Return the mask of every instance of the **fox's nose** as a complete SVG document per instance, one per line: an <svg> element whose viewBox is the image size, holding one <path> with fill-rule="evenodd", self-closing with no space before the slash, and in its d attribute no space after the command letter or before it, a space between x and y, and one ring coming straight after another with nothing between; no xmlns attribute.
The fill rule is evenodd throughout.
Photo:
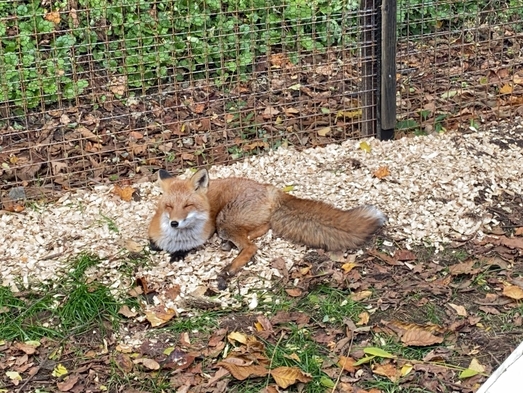
<svg viewBox="0 0 523 393"><path fill-rule="evenodd" d="M171 227L175 228L179 226L179 222L177 221L171 221L170 223Z"/></svg>

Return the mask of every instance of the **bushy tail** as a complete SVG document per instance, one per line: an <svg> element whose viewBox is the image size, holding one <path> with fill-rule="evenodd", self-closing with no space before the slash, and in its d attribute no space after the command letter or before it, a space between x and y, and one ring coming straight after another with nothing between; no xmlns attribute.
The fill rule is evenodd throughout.
<svg viewBox="0 0 523 393"><path fill-rule="evenodd" d="M318 201L297 198L292 195L281 193L280 204L271 217L271 227L276 234L291 241L316 248L322 248L326 250L342 250L359 247L387 221L385 215L373 206L362 206L346 211L335 208L328 204Z"/></svg>

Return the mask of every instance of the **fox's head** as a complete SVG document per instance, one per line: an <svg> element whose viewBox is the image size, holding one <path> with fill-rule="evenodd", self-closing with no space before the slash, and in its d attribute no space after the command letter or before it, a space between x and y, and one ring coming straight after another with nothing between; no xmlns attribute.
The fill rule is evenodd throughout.
<svg viewBox="0 0 523 393"><path fill-rule="evenodd" d="M206 169L202 169L197 172L188 180L184 180L174 177L165 170L158 171L158 180L164 195L160 198L158 208L162 212L161 225L163 230L175 231L185 229L190 229L204 224L209 218L209 203L207 197L207 193L209 181L208 173Z"/></svg>

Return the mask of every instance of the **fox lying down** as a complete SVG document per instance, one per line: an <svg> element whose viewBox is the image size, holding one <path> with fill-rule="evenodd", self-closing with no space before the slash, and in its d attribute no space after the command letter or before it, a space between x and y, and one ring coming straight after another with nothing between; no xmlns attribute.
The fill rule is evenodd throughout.
<svg viewBox="0 0 523 393"><path fill-rule="evenodd" d="M171 254L173 258L183 257L188 251L202 245L216 232L220 238L233 244L238 248L239 253L230 264L223 269L218 281L218 287L223 290L227 285L228 278L236 274L253 256L258 249L253 240L263 235L270 229L278 236L314 248L321 248L327 250L344 250L361 246L383 225L386 219L384 214L372 206L362 206L347 210L341 210L323 202L298 198L282 191L271 185L264 184L245 178L229 178L210 180L206 169L202 169L186 180L174 177L163 169L158 172L159 182L164 194L159 200L157 209L149 228L149 236L152 250L163 250Z"/></svg>

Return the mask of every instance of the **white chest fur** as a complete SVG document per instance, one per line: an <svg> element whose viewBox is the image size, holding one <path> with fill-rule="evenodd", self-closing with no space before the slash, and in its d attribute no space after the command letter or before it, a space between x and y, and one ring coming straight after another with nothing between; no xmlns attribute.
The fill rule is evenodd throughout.
<svg viewBox="0 0 523 393"><path fill-rule="evenodd" d="M160 224L161 230L161 234L160 238L155 240L157 246L167 252L172 253L179 251L187 251L200 246L207 240L208 234L205 233L205 225L209 218L207 212L192 212L183 220L178 222L178 227L172 227L170 217L166 214L162 215Z"/></svg>

